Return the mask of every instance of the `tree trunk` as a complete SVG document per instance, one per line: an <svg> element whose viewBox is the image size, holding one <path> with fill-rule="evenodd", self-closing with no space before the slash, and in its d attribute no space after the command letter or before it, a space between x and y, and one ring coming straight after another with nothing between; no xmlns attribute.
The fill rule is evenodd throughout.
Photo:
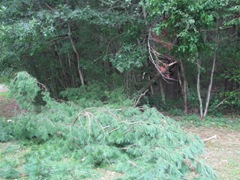
<svg viewBox="0 0 240 180"><path fill-rule="evenodd" d="M203 106L201 94L201 87L200 83L201 69L200 60L198 56L197 57L197 73L198 71L197 78L197 92L198 96L199 104L200 117L203 117Z"/></svg>
<svg viewBox="0 0 240 180"><path fill-rule="evenodd" d="M160 90L161 97L163 104L166 104L166 97L163 85L162 78L159 78L159 82Z"/></svg>
<svg viewBox="0 0 240 180"><path fill-rule="evenodd" d="M213 61L211 73L209 85L207 94L206 103L205 109L204 112L203 117L206 117L208 112L210 99L211 95L212 86L213 82L213 78L216 65L217 51L218 50L219 38L218 25L216 29L217 32L215 33L217 34L215 47Z"/></svg>
<svg viewBox="0 0 240 180"><path fill-rule="evenodd" d="M149 88L150 88L151 95L153 96L154 94L154 92L152 84L151 84ZM150 82L151 78L150 75L148 75L148 79Z"/></svg>
<svg viewBox="0 0 240 180"><path fill-rule="evenodd" d="M180 82L182 91L184 102L184 113L187 114L188 114L188 93L189 95L188 88L188 83L185 75L185 71L182 60L180 60L180 64L181 72L180 70L181 76L181 78L179 80L181 83Z"/></svg>
<svg viewBox="0 0 240 180"><path fill-rule="evenodd" d="M73 49L76 55L77 67L79 77L82 85L85 85L84 80L83 73L80 67L80 56L78 51L77 50L72 37L71 35L71 31L69 23L68 25L68 31L69 29L68 35Z"/></svg>

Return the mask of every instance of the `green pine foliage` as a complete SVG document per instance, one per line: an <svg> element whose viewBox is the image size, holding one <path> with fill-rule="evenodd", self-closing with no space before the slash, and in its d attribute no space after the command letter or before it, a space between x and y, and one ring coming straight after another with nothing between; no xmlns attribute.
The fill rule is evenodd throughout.
<svg viewBox="0 0 240 180"><path fill-rule="evenodd" d="M36 98L40 89L38 86L36 78L34 78L29 74L27 72L23 71L18 73L17 74L15 78L11 83L10 86L11 92L11 96L14 97L22 109L31 110L32 110Z"/></svg>
<svg viewBox="0 0 240 180"><path fill-rule="evenodd" d="M11 120L5 121L4 118L0 118L0 130L1 128L0 135L0 142L6 142L12 140L13 138L12 133L13 135L13 128L12 124L13 126L12 122L8 122L11 121L13 120Z"/></svg>
<svg viewBox="0 0 240 180"><path fill-rule="evenodd" d="M32 111L24 113L13 119L12 123L5 122L5 126L11 126L12 131L5 131L15 138L22 141L26 140L33 143L31 152L26 157L26 161L24 164L24 170L21 174L11 166L8 170L1 167L0 176L7 179L9 173L14 171L13 176L27 176L31 179L68 179L95 178L100 176L95 169L100 168L106 168L121 173L121 179L182 179L194 177L198 179L215 179L216 177L212 169L203 162L199 155L204 152L204 145L198 137L187 135L175 121L159 113L155 108L143 107L131 107L123 103L121 107L118 105L103 105L100 107L91 107L87 108L78 103L69 101L64 103L59 103L50 98L49 93L43 92L43 99L46 103L39 114ZM24 84L19 78L17 83L13 83L12 88L17 88L22 89L20 85L27 85L26 89L30 89L32 93L28 93L22 94L21 99L32 99L29 103L37 96L36 90L38 90L37 82L29 75L23 74L28 78L23 78ZM119 92L115 92L112 97L118 97Z"/></svg>
<svg viewBox="0 0 240 180"><path fill-rule="evenodd" d="M37 151L35 155L29 155L33 158L28 160L26 166L26 170L29 176L51 178L58 174L59 169L64 169L64 171L75 166L70 164L78 160L81 162L79 166L88 167L86 171L91 171L95 168L100 167L111 167L112 170L123 173L125 179L148 179L157 178L162 179L170 177L166 179L178 179L187 178L191 171L195 171L201 177L215 179L213 171L200 160L198 156L204 152L204 146L199 138L187 135L173 120L162 115L156 109L144 107L144 112L136 108L131 108L113 109L108 106L84 109L78 112L75 108L67 104L56 104L55 109L49 109L38 114L26 114L15 119L13 136L20 140L24 139L33 141L38 144L45 144L49 150L44 148ZM63 161L65 159L72 162L67 166ZM48 169L56 169L56 171L48 172ZM37 170L42 169L42 172L34 172ZM36 168L35 170L30 168Z"/></svg>

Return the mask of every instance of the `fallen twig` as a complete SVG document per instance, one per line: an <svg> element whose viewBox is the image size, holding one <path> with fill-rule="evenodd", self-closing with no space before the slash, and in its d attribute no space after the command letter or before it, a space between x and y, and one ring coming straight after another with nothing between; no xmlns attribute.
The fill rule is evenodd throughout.
<svg viewBox="0 0 240 180"><path fill-rule="evenodd" d="M140 95L135 101L134 103L134 107L136 107L138 104L140 100L143 96L146 96L144 95L148 92L148 88L146 91L141 94Z"/></svg>
<svg viewBox="0 0 240 180"><path fill-rule="evenodd" d="M203 142L206 142L212 139L216 139L217 137L217 135L215 135L208 138L204 139L203 138Z"/></svg>

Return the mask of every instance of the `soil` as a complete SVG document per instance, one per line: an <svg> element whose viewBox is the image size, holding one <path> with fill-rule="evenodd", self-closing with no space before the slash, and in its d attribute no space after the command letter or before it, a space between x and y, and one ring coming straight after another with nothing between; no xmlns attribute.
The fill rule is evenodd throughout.
<svg viewBox="0 0 240 180"><path fill-rule="evenodd" d="M16 115L19 109L19 107L15 100L11 99L8 99L4 96L0 96L0 117L11 117ZM5 93L9 90L8 89L5 85L1 84L0 85L0 93Z"/></svg>
<svg viewBox="0 0 240 180"><path fill-rule="evenodd" d="M205 160L206 160L211 167L217 172L219 180L240 180L240 131L233 131L229 129L223 128L192 127L190 128L186 128L185 130L190 133L199 135L203 141L205 141L206 148L206 152L204 155Z"/></svg>
<svg viewBox="0 0 240 180"><path fill-rule="evenodd" d="M15 103L17 102L11 99L7 100L5 98L1 97L0 98L0 117L8 117L6 118L14 116L18 113L19 107L17 103Z"/></svg>

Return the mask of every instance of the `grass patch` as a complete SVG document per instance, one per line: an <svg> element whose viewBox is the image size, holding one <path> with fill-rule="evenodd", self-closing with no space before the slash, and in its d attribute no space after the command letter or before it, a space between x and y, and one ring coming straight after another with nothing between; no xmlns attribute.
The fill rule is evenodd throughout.
<svg viewBox="0 0 240 180"><path fill-rule="evenodd" d="M233 180L235 177L240 177L240 166L239 161L240 159L239 158L237 159L231 159L228 164L227 167L229 170L229 171L226 175L226 177L230 178L231 176Z"/></svg>
<svg viewBox="0 0 240 180"><path fill-rule="evenodd" d="M189 126L193 126L197 127L201 126L208 127L223 127L228 128L232 130L240 130L240 117L238 116L226 116L220 117L208 116L204 119L200 118L199 116L195 114L190 114L192 115L177 116L173 118L179 121L181 125L186 127Z"/></svg>
<svg viewBox="0 0 240 180"><path fill-rule="evenodd" d="M5 98L9 96L9 92L0 92L0 97L5 97Z"/></svg>

